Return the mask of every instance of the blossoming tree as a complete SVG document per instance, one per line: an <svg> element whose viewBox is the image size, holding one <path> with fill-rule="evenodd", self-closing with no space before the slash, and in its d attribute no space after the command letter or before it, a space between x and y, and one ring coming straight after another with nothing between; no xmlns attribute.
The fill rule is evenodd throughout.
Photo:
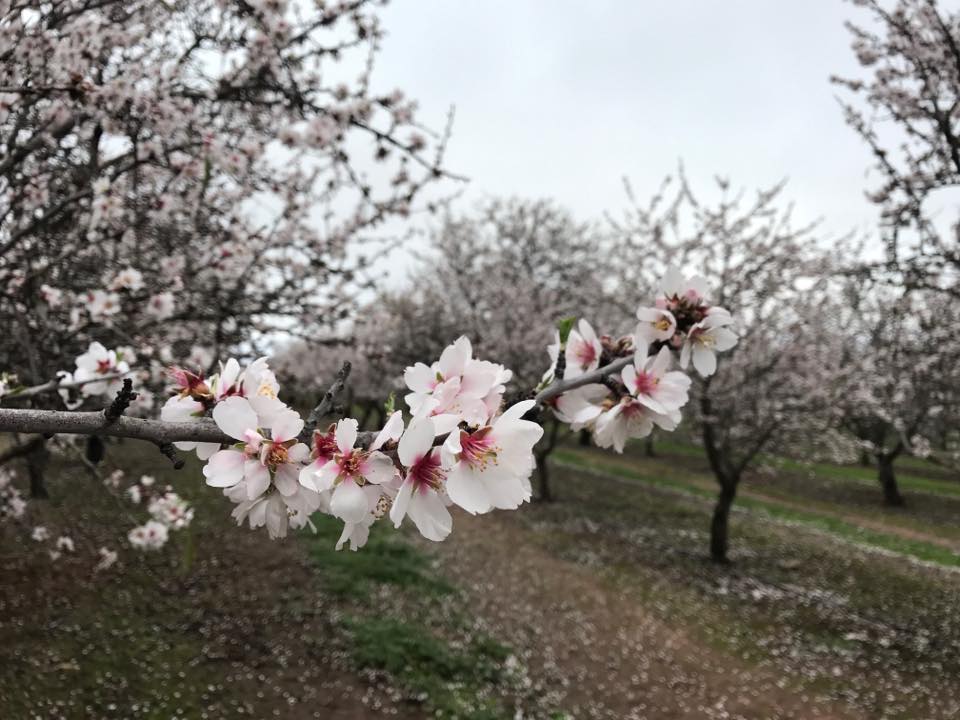
<svg viewBox="0 0 960 720"><path fill-rule="evenodd" d="M957 404L958 377L955 360L958 350L955 330L960 320L949 296L915 291L898 294L859 275L848 279L838 302L833 305L834 328L824 328L822 342L832 346L840 361L835 377L835 406L840 427L855 438L860 448L874 459L885 503L894 507L905 504L895 477L894 462L904 453L925 457L931 454L939 425Z"/></svg>
<svg viewBox="0 0 960 720"><path fill-rule="evenodd" d="M773 449L808 452L829 424L829 381L835 365L818 337L816 320L822 298L817 288L831 268L830 258L819 248L811 227L793 227L789 210L781 207L782 184L757 193L753 198L731 192L727 180L718 180L719 199L709 205L696 199L682 171L676 181L669 180L647 205L637 203L615 226L625 270L624 281L653 276L665 260L699 269L703 276L689 279L667 275L659 305L641 312L641 320L669 336L672 326L663 322L662 309L695 325L682 344L681 367L693 366L691 415L720 490L711 523L710 551L714 561L727 562L729 513L746 469L764 452ZM730 351L726 362L718 366L716 352Z"/></svg>
<svg viewBox="0 0 960 720"><path fill-rule="evenodd" d="M476 351L510 369L516 391L533 388L541 381L548 358L543 348L555 340L554 320L578 315L590 342L582 341L580 331L574 328L568 353L584 352L587 366L595 363L602 349L590 322L619 335L632 331L633 310L625 298L639 295L639 287L615 296L606 288L616 256L606 250L607 240L596 227L576 221L567 211L548 201L509 199L487 201L470 212L457 215L448 213L429 236L430 241L404 282L380 292L375 301L359 313L351 331L356 361L351 375L352 401L365 407L362 417L382 416L384 394L392 390L404 395L403 370L427 354L439 355L445 345L462 333L470 337ZM290 347L275 359L302 385L330 376L335 369L327 364L334 353L305 352L305 344ZM550 421L546 425L544 437L536 447L538 498L550 499L547 457L556 445L561 424ZM577 361L569 361L569 373L575 372Z"/></svg>
<svg viewBox="0 0 960 720"><path fill-rule="evenodd" d="M956 109L960 100L960 12L943 8L934 0L898 0L889 3L878 0L856 0L869 11L869 23L849 24L854 52L866 75L833 79L848 90L852 99L843 104L847 121L871 149L880 181L868 196L882 207L888 260L882 270L895 272L895 280L909 287L931 289L960 297L960 246L957 239L956 216L947 230L937 219L938 203L960 185L960 130Z"/></svg>
<svg viewBox="0 0 960 720"><path fill-rule="evenodd" d="M371 75L382 31L373 2L362 0L311 4L272 0L179 3L66 0L40 4L3 1L0 5L0 321L6 400L51 408L50 395L21 390L59 381L73 401L115 395L119 376L134 369L139 384L135 412L149 412L153 391L162 387L163 367L176 360L208 371L225 352L241 343L251 350L276 331L327 337L354 308L357 288L364 284L364 247L389 220L414 212L425 188L445 175L440 161L445 137L432 136L416 122L416 104L398 91L376 92ZM44 443L39 440L19 450L39 473ZM85 384L95 372L105 381Z"/></svg>

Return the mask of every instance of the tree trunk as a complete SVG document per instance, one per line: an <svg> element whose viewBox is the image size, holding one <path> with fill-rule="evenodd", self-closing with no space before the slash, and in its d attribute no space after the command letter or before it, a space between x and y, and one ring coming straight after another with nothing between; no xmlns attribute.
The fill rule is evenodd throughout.
<svg viewBox="0 0 960 720"><path fill-rule="evenodd" d="M862 450L860 454L860 465L864 467L870 467L872 464L870 453L866 450Z"/></svg>
<svg viewBox="0 0 960 720"><path fill-rule="evenodd" d="M45 484L44 472L49 458L49 454L45 446L45 442L41 442L37 447L28 454L26 458L28 473L30 484L30 496L34 499L45 499L49 498L49 494Z"/></svg>
<svg viewBox="0 0 960 720"><path fill-rule="evenodd" d="M538 500L546 502L552 501L553 497L549 479L548 457L555 448L558 438L560 423L554 420L548 433L534 449L538 479Z"/></svg>
<svg viewBox="0 0 960 720"><path fill-rule="evenodd" d="M651 458L656 457L654 442L655 437L652 431L645 439L645 453L646 457Z"/></svg>
<svg viewBox="0 0 960 720"><path fill-rule="evenodd" d="M721 488L711 521L710 532L710 555L713 562L720 564L728 564L729 532L729 518L731 507L735 498L737 489L737 482L733 479L726 479L721 483Z"/></svg>
<svg viewBox="0 0 960 720"><path fill-rule="evenodd" d="M878 476L884 495L884 503L889 506L897 507L901 507L905 505L905 501L899 490L896 479L894 468L894 458L884 454L877 457Z"/></svg>
<svg viewBox="0 0 960 720"><path fill-rule="evenodd" d="M544 502L551 502L553 498L549 480L549 470L547 461L547 457L548 453L535 453L537 475L538 479L538 489L537 500Z"/></svg>
<svg viewBox="0 0 960 720"><path fill-rule="evenodd" d="M369 422L374 410L374 404L368 402L364 404L364 411L359 424L360 429L367 429Z"/></svg>

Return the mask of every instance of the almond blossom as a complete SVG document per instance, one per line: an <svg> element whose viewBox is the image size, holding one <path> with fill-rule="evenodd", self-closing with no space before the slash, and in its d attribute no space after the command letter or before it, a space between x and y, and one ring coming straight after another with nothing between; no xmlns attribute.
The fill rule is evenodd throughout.
<svg viewBox="0 0 960 720"><path fill-rule="evenodd" d="M272 483L282 495L292 495L297 491L300 465L307 457L310 449L296 439L304 424L299 415L291 410L273 417L274 425L269 438L258 432L263 425L247 398L232 396L215 406L212 417L223 432L241 442L232 448L221 450L212 455L203 470L209 486L227 488L244 481L248 500L255 500L267 491Z"/></svg>
<svg viewBox="0 0 960 720"><path fill-rule="evenodd" d="M424 537L434 541L443 541L452 530L452 519L446 506L449 502L444 491L444 485L447 474L442 465L440 447L434 447L435 427L432 420L428 417L414 419L401 437L398 448L398 458L405 470L405 475L399 491L390 508L390 518L398 529L404 517L409 516Z"/></svg>
<svg viewBox="0 0 960 720"><path fill-rule="evenodd" d="M638 346L641 342L664 341L670 340L676 331L677 323L673 314L668 309L653 307L654 308L642 307L637 310L638 325L635 332Z"/></svg>
<svg viewBox="0 0 960 720"><path fill-rule="evenodd" d="M358 433L358 424L355 419L348 418L338 421L334 435L337 448L331 459L311 476L300 477L300 483L309 489L322 493L332 490L330 498L330 513L347 522L361 522L369 510L368 500L362 488L369 483L380 484L389 482L397 472L392 460L378 449L396 432L381 433L368 450L355 447Z"/></svg>
<svg viewBox="0 0 960 720"><path fill-rule="evenodd" d="M581 319L576 329L570 331L565 348L565 366L564 379L573 378L598 368L602 352L602 345L593 328L586 320Z"/></svg>
<svg viewBox="0 0 960 720"><path fill-rule="evenodd" d="M686 404L691 381L683 372L668 371L672 358L669 349L664 346L655 357L647 357L641 349L635 353L633 365L624 368L621 375L623 383L628 393L596 418L594 429L594 439L598 446L604 448L612 447L618 452L622 452L628 439L645 437L653 431L654 425L669 431L675 430L681 420L680 408Z"/></svg>
<svg viewBox="0 0 960 720"><path fill-rule="evenodd" d="M169 538L169 529L167 525L155 520L150 520L143 525L133 528L128 535L128 539L130 543L135 549L142 550L157 550L164 546Z"/></svg>
<svg viewBox="0 0 960 720"><path fill-rule="evenodd" d="M680 366L686 369L692 359L694 366L701 376L708 377L716 371L717 364L716 353L729 350L737 344L738 338L727 326L733 322L731 315L720 308L710 308L704 319L696 324L689 330L680 354Z"/></svg>
<svg viewBox="0 0 960 720"><path fill-rule="evenodd" d="M664 347L654 357L647 357L643 350L636 350L633 366L629 365L622 370L622 380L630 394L641 404L658 414L668 415L680 409L688 400L688 392L691 382L688 376L678 371L668 371L672 361L672 356L668 348Z"/></svg>
<svg viewBox="0 0 960 720"><path fill-rule="evenodd" d="M589 384L565 393L554 399L551 404L554 415L559 421L570 425L574 432L587 428L592 428L596 420L603 411L603 403L610 393L609 389L602 385L596 384Z"/></svg>
<svg viewBox="0 0 960 720"><path fill-rule="evenodd" d="M515 509L531 497L530 475L535 465L532 448L543 435L543 428L535 423L522 419L523 415L535 406L535 401L527 400L514 404L490 424L472 431L462 430L450 433L442 449L443 466L447 471L446 492L453 503L474 514L486 513L494 508Z"/></svg>
<svg viewBox="0 0 960 720"><path fill-rule="evenodd" d="M433 404L426 414L435 415L449 415L475 426L483 424L491 416L491 408L498 408L502 397L504 383L510 379L510 372L501 366L490 362L473 359L471 342L466 337L462 336L443 351L439 360L430 366L420 362L405 369L404 381L411 392L404 397L413 415L421 414L424 404Z"/></svg>
<svg viewBox="0 0 960 720"><path fill-rule="evenodd" d="M101 343L94 341L90 345L87 351L76 358L76 369L73 375L73 381L84 384L81 389L82 393L86 396L93 396L105 394L115 394L122 386L122 376L129 372L129 365L122 359L122 355L113 350L107 350ZM96 378L107 376L105 380L96 380Z"/></svg>

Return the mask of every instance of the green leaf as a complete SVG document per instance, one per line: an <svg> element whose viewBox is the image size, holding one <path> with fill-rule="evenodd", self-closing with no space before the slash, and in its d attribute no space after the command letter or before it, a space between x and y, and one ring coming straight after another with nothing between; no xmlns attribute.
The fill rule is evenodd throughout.
<svg viewBox="0 0 960 720"><path fill-rule="evenodd" d="M560 319L557 323L557 328L559 332L561 345L565 345L566 342L577 318L574 315Z"/></svg>
<svg viewBox="0 0 960 720"><path fill-rule="evenodd" d="M395 392L391 392L389 396L384 405L386 414L389 416L395 411L395 403L396 401Z"/></svg>

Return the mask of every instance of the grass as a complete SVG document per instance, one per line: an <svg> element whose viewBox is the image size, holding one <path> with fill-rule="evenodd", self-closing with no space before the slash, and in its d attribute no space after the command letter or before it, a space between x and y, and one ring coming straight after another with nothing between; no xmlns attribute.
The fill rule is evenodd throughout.
<svg viewBox="0 0 960 720"><path fill-rule="evenodd" d="M452 586L441 578L430 572L430 559L400 538L398 534L379 523L372 528L368 543L360 552L336 551L332 540L338 536L343 524L331 516L318 514L312 519L318 530L315 536L306 532L302 533L325 590L338 597L365 598L377 584L386 584L405 589L415 589L418 594L437 597L453 592Z"/></svg>
<svg viewBox="0 0 960 720"><path fill-rule="evenodd" d="M574 450L572 462L558 463L554 477L558 502L535 505L533 518L516 517L527 525L536 544L552 554L590 568L600 582L608 582L670 627L695 635L697 643L730 659L725 668L749 668L758 689L764 674L774 671L774 682L796 694L849 704L861 712L855 716L884 718L953 717L955 690L946 677L956 678L960 620L955 601L959 577L903 560L905 554L915 557L937 548L898 545L901 538L866 536L853 526L819 524L821 518L782 513L772 522L757 522L774 503L754 504L731 518L732 566L720 568L706 561L709 520L714 493L689 484L694 475L684 470L660 478L663 461L632 458L634 473L625 463L608 469L625 481L613 482L589 475L589 470L607 471L598 455ZM897 555L860 550L885 545L904 553ZM857 546L825 540L848 534ZM936 558L955 564L953 558Z"/></svg>
<svg viewBox="0 0 960 720"><path fill-rule="evenodd" d="M457 605L458 590L434 570L431 557L384 523L375 524L365 547L358 552L336 551L330 540L338 535L342 524L334 518L319 515L313 518L319 533L304 537L324 590L351 604L340 629L345 633L345 647L355 670L363 672L385 672L406 697L429 708L434 717L474 720L497 720L508 715L496 696L510 679L503 668L511 649L487 635L473 631ZM389 599L385 605L378 602L384 595Z"/></svg>
<svg viewBox="0 0 960 720"><path fill-rule="evenodd" d="M511 654L508 648L484 636L473 638L462 648L456 648L432 635L426 627L416 622L407 622L394 618L347 618L345 624L350 637L350 654L358 669L384 670L413 696L426 702L433 711L434 717L461 718L468 720L495 720L504 717L504 710L488 689L504 681L503 664Z"/></svg>
<svg viewBox="0 0 960 720"><path fill-rule="evenodd" d="M921 458L901 457L896 461L897 480L902 490L906 491L960 497L960 480L943 480L919 474L924 472L941 473L945 472L943 468ZM877 470L873 466L851 465L841 465L822 462L808 463L781 457L763 456L757 460L778 469L804 474L813 473L817 477L846 481L854 481L865 485L878 486ZM656 444L657 451L690 458L704 458L703 448L693 444L658 438Z"/></svg>
<svg viewBox="0 0 960 720"><path fill-rule="evenodd" d="M798 509L763 500L741 496L737 501L737 506L750 511L761 513L776 520L793 523L824 532L849 541L913 557L920 560L951 567L960 567L960 555L945 547L924 541L869 529L831 515ZM703 498L713 498L716 494L691 482L676 478L661 476L633 469L629 469L614 463L598 461L595 456L585 457L585 453L563 449L555 452L556 460L588 471L594 469L625 479L642 482Z"/></svg>

